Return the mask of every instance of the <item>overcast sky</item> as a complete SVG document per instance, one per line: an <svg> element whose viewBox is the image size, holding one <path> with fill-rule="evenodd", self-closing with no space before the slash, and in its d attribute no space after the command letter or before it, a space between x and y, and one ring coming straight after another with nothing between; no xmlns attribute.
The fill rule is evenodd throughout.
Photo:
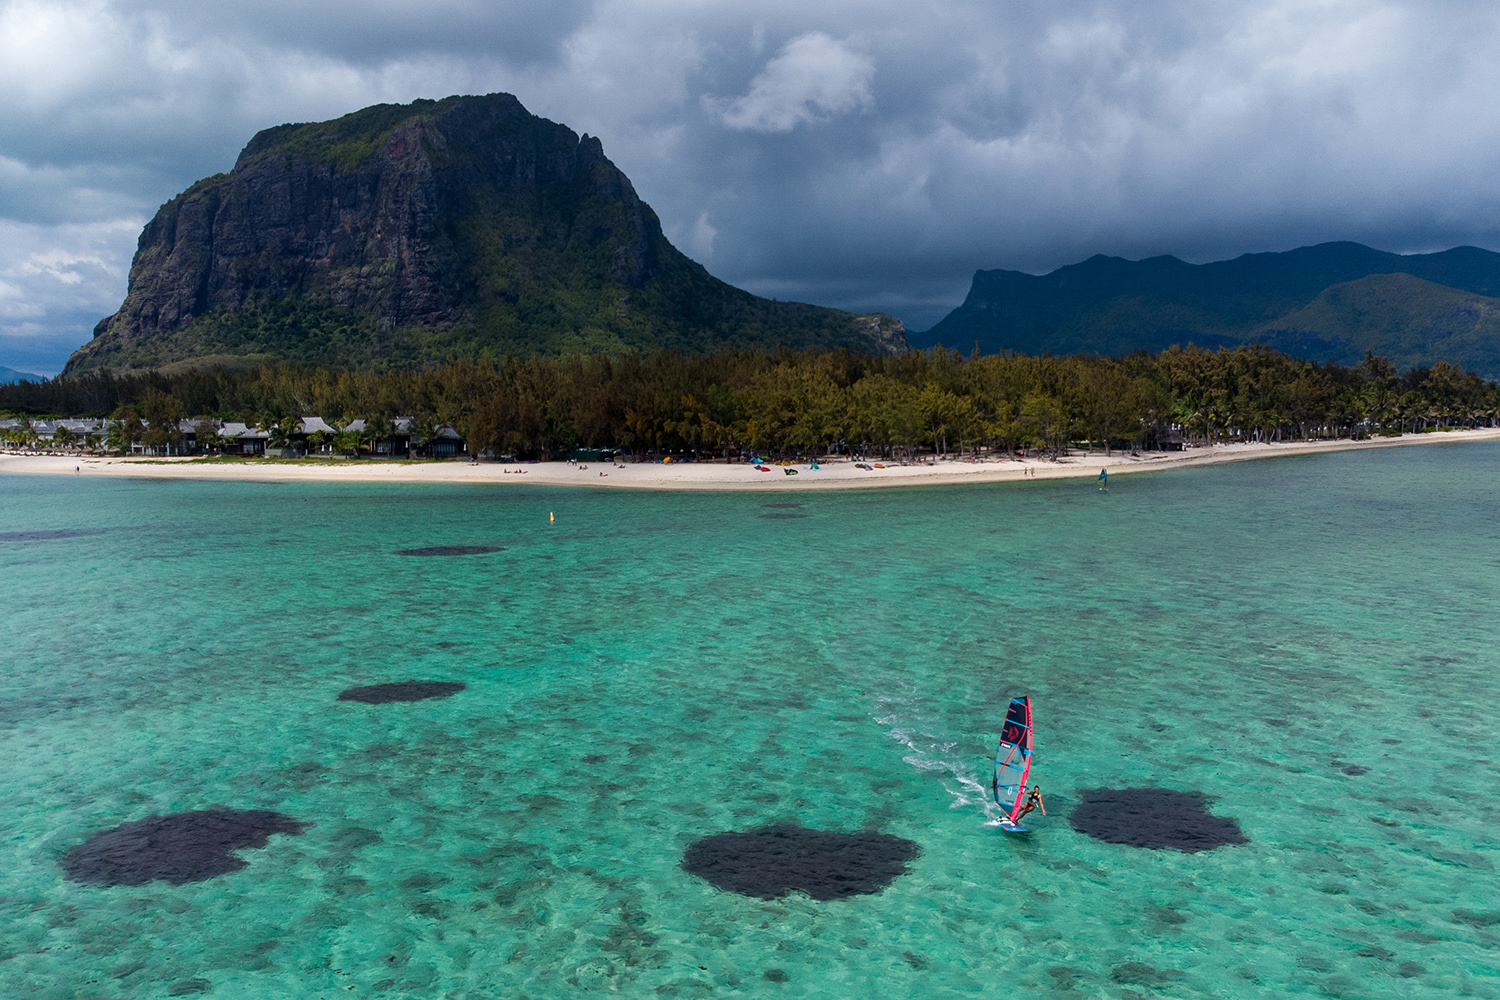
<svg viewBox="0 0 1500 1000"><path fill-rule="evenodd" d="M233 5L190 0L0 0L0 365L52 374L121 301L138 231L159 205L199 177L225 170L255 130L284 122L323 120L375 103L506 90L533 112L595 135L661 217L670 239L718 276L763 295L894 314L923 330L962 300L974 269L1004 267L1040 273L1100 252L1134 258L1169 252L1196 262L1345 238L1400 252L1472 244L1500 249L1500 4L1409 0L1097 0L978 0L736 3L681 0L238 0Z"/></svg>

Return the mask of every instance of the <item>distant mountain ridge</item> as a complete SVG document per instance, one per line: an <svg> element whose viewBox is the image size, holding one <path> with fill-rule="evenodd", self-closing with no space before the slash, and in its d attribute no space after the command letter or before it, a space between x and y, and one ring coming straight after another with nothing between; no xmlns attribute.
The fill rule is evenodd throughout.
<svg viewBox="0 0 1500 1000"><path fill-rule="evenodd" d="M1005 270L977 271L965 302L926 333L912 336L914 347L938 343L965 350L977 342L982 352L1125 354L1138 349L1154 352L1191 341L1205 347L1260 342L1313 360L1356 364L1370 348L1404 368L1448 360L1493 378L1500 375L1500 254L1474 247L1461 247L1433 254L1400 255L1349 242L1334 242L1278 253L1247 254L1231 260L1194 266L1169 255L1136 261L1100 256L1039 276Z"/></svg>
<svg viewBox="0 0 1500 1000"><path fill-rule="evenodd" d="M8 384L20 382L36 382L45 381L45 377L31 373L21 371L2 366L0 366L0 384Z"/></svg>
<svg viewBox="0 0 1500 1000"><path fill-rule="evenodd" d="M446 357L666 348L702 352L727 344L895 351L905 348L904 327L894 318L763 299L716 279L666 240L657 217L595 139L531 114L510 94L370 107L330 122L278 126L253 136L229 173L202 179L163 206L142 231L124 303L68 361L66 375L106 366L126 370L212 362L232 365L274 360L373 368L429 363Z"/></svg>

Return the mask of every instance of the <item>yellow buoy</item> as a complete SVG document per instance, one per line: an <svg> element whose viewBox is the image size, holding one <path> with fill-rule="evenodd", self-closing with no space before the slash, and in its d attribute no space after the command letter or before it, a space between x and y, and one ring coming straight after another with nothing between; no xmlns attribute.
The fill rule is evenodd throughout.
<svg viewBox="0 0 1500 1000"><path fill-rule="evenodd" d="M549 523L555 523L555 513L549 512Z"/></svg>

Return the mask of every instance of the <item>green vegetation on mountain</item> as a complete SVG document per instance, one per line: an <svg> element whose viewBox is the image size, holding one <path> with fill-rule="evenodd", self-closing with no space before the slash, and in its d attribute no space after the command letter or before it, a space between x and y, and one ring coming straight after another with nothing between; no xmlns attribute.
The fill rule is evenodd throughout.
<svg viewBox="0 0 1500 1000"><path fill-rule="evenodd" d="M896 319L763 299L721 282L670 245L655 214L593 139L528 113L513 96L500 94L371 107L331 122L281 126L260 132L242 151L232 171L201 180L165 205L143 230L124 304L68 362L68 375L105 367L130 370L215 360L244 367L266 357L303 364L380 369L419 366L447 358L640 350L710 351L729 344L892 352L905 348L904 330Z"/></svg>
<svg viewBox="0 0 1500 1000"><path fill-rule="evenodd" d="M1100 256L1039 276L1004 270L977 272L966 301L925 334L911 338L916 345L942 343L965 350L976 344L984 352L1124 354L1135 350L1160 351L1176 343L1218 346L1263 342L1314 361L1354 365L1370 350L1403 366L1430 365L1442 359L1493 377L1500 374L1500 343L1494 336L1494 296L1500 296L1500 254L1468 246L1426 255L1396 255L1352 243L1328 243L1281 253L1248 254L1232 260L1194 266L1169 256L1133 261Z"/></svg>
<svg viewBox="0 0 1500 1000"><path fill-rule="evenodd" d="M1474 294L1403 274L1374 275L1325 288L1312 302L1254 330L1251 337L1297 356L1325 356L1342 360L1371 350L1385 355L1400 368L1408 368L1430 363L1433 358L1460 360L1466 368L1486 373L1500 373L1500 299Z"/></svg>

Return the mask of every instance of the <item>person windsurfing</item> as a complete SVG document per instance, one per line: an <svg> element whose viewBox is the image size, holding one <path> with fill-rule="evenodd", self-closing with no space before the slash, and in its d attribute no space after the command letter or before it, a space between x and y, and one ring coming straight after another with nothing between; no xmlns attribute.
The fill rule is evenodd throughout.
<svg viewBox="0 0 1500 1000"><path fill-rule="evenodd" d="M1025 803L1015 818L1017 822L1030 812L1039 808L1043 816L1047 815L1039 786L1032 784Z"/></svg>
<svg viewBox="0 0 1500 1000"><path fill-rule="evenodd" d="M1007 832L1026 832L1016 822L1020 815L1031 766L1032 726L1030 699L1026 696L1011 698L995 755L992 789L996 805L1005 812L996 821Z"/></svg>

